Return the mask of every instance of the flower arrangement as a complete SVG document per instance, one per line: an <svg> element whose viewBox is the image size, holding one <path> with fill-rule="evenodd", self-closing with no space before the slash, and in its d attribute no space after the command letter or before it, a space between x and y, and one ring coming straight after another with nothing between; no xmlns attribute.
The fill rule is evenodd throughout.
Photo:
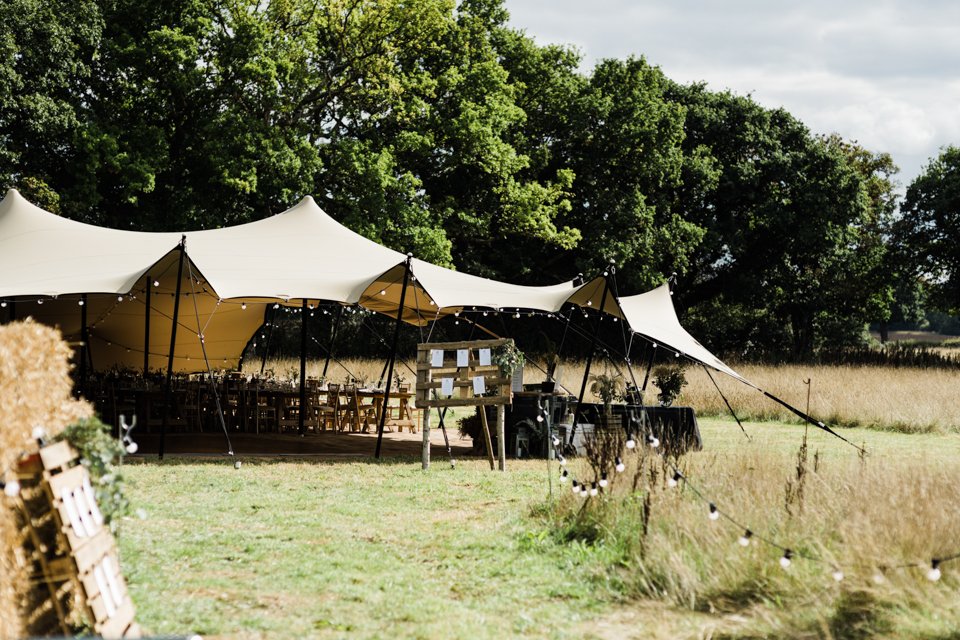
<svg viewBox="0 0 960 640"><path fill-rule="evenodd" d="M666 365L655 368L653 382L660 391L657 396L661 406L671 406L673 402L679 395L682 389L687 383L684 372L683 367L669 365Z"/></svg>
<svg viewBox="0 0 960 640"><path fill-rule="evenodd" d="M611 412L611 405L613 401L623 397L625 390L625 386L623 378L618 374L605 372L592 375L591 393L601 398L604 408L604 414L609 415Z"/></svg>
<svg viewBox="0 0 960 640"><path fill-rule="evenodd" d="M525 357L522 351L517 348L515 344L511 341L495 349L492 358L493 363L497 364L503 376L511 376L518 369L522 369L525 363Z"/></svg>

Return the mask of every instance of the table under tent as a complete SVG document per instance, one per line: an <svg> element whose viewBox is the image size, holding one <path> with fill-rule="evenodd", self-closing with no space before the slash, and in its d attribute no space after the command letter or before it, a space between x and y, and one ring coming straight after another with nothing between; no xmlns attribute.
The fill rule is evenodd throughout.
<svg viewBox="0 0 960 640"><path fill-rule="evenodd" d="M606 316L622 323L631 336L754 386L697 342L679 323L668 284L639 295L620 297L612 285L613 269L588 282L566 282L551 286L514 285L454 271L398 253L349 230L321 210L309 195L289 210L258 221L226 228L178 233L150 233L106 229L66 219L40 209L10 189L0 206L0 322L28 318L59 328L77 348L78 377L82 384L88 375L123 371L162 378L160 453L163 457L163 435L173 417L173 379L197 373L208 385L229 449L229 434L223 412L225 387L217 387L214 370L238 370L245 349L260 331L271 308L280 305L306 311L323 304L359 307L396 319L386 380L392 380L400 322L425 327L449 316L483 312L540 312L559 319L562 308L571 305L595 316L598 325ZM301 357L298 395L300 407L307 408L308 383L304 374L305 312L301 317ZM378 458L387 411L378 415L376 454ZM429 420L423 422L424 465L429 461ZM582 407L589 359L583 385L572 407ZM302 436L308 411L300 410L297 430ZM787 405L791 410L823 429L828 427ZM386 408L392 392L388 382L381 401ZM623 356L632 379L628 353Z"/></svg>

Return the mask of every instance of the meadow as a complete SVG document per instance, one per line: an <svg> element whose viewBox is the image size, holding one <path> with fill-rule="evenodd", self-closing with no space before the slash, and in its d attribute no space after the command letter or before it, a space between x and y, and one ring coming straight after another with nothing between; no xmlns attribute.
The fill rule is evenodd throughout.
<svg viewBox="0 0 960 640"><path fill-rule="evenodd" d="M123 519L119 541L139 620L151 633L233 638L609 638L900 637L957 638L960 627L960 562L945 563L938 583L926 579L930 559L959 552L960 463L957 434L906 434L859 428L842 432L869 452L866 456L822 431L809 429L804 463L798 459L806 428L773 422L744 424L749 440L730 419L701 420L705 448L676 462L690 483L667 487L668 466L642 446L632 451L603 497L580 499L559 481L559 465L542 460L510 461L507 474L489 471L484 460L461 460L455 470L440 464L423 473L417 460L244 459L239 470L224 458L145 460L124 466L130 498L141 514ZM712 521L699 492L756 534L749 548L736 544L742 531L725 519ZM777 563L783 550L761 543L761 538L791 547L798 555L786 571ZM593 472L584 457L566 465L573 477L590 480ZM804 468L802 496L797 498L798 468ZM831 577L836 567L846 573L841 583Z"/></svg>

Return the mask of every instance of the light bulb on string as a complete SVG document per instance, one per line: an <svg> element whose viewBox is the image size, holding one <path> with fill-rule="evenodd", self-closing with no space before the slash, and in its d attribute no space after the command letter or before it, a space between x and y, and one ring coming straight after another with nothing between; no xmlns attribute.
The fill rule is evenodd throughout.
<svg viewBox="0 0 960 640"><path fill-rule="evenodd" d="M590 489L589 494L592 497L596 497L598 494L597 482L593 482Z"/></svg>
<svg viewBox="0 0 960 640"><path fill-rule="evenodd" d="M790 549L785 549L783 556L779 560L780 566L785 569L787 569L791 565L792 561L793 553Z"/></svg>
<svg viewBox="0 0 960 640"><path fill-rule="evenodd" d="M2 301L1 303L0 301L0 308L5 308L7 307L7 303L6 301Z"/></svg>
<svg viewBox="0 0 960 640"><path fill-rule="evenodd" d="M16 480L12 480L12 481L5 483L0 482L2 486L4 494L9 497L16 497L20 492L20 483Z"/></svg>
<svg viewBox="0 0 960 640"><path fill-rule="evenodd" d="M153 284L153 287L158 287L160 283L159 282L158 280L154 280L152 284Z"/></svg>
<svg viewBox="0 0 960 640"><path fill-rule="evenodd" d="M81 299L78 301L78 305L80 306L84 306L84 301L85 300Z"/></svg>
<svg viewBox="0 0 960 640"><path fill-rule="evenodd" d="M746 529L743 534L739 537L738 542L739 546L745 547L749 546L753 535L753 533L750 529Z"/></svg>
<svg viewBox="0 0 960 640"><path fill-rule="evenodd" d="M934 558L931 563L931 568L928 570L926 575L927 579L933 582L939 581L942 575L940 568L939 569L940 560Z"/></svg>
<svg viewBox="0 0 960 640"><path fill-rule="evenodd" d="M649 446L654 449L658 448L660 443L659 439L651 434L647 436L646 440Z"/></svg>
<svg viewBox="0 0 960 640"><path fill-rule="evenodd" d="M275 303L273 307L274 310L276 310L280 308L280 307L279 303Z"/></svg>
<svg viewBox="0 0 960 640"><path fill-rule="evenodd" d="M558 458L558 463L562 466L564 466L568 463L563 455L559 455Z"/></svg>
<svg viewBox="0 0 960 640"><path fill-rule="evenodd" d="M626 441L626 448L629 449L634 449L636 445L635 441L632 435L630 435Z"/></svg>
<svg viewBox="0 0 960 640"><path fill-rule="evenodd" d="M580 489L579 488L579 484L577 480L573 480L572 483L572 489L573 493L578 494L579 494Z"/></svg>
<svg viewBox="0 0 960 640"><path fill-rule="evenodd" d="M554 447L558 447L560 444L560 440L557 436L553 436L552 441L552 443Z"/></svg>
<svg viewBox="0 0 960 640"><path fill-rule="evenodd" d="M618 455L615 459L615 469L618 473L622 473L625 469L625 465L622 460Z"/></svg>
<svg viewBox="0 0 960 640"><path fill-rule="evenodd" d="M715 504L711 502L709 505L709 513L708 518L713 521L719 520L720 514Z"/></svg>
<svg viewBox="0 0 960 640"><path fill-rule="evenodd" d="M387 295L386 294L385 288L380 291L380 295L383 296Z"/></svg>
<svg viewBox="0 0 960 640"><path fill-rule="evenodd" d="M545 420L544 419L543 416L538 414L536 417L536 422L541 423Z"/></svg>
<svg viewBox="0 0 960 640"><path fill-rule="evenodd" d="M836 582L840 582L844 580L845 576L842 570L835 568L831 575Z"/></svg>
<svg viewBox="0 0 960 640"><path fill-rule="evenodd" d="M568 472L565 468L560 475L560 481L561 483L565 483L567 481L568 477Z"/></svg>
<svg viewBox="0 0 960 640"><path fill-rule="evenodd" d="M38 299L37 302L38 305L42 305L44 301L42 300L44 299Z"/></svg>
<svg viewBox="0 0 960 640"><path fill-rule="evenodd" d="M683 479L683 475L679 471L675 471L673 475L669 478L667 482L668 486L672 488L678 486L679 482Z"/></svg>
<svg viewBox="0 0 960 640"><path fill-rule="evenodd" d="M242 304L241 302L241 309L244 310L248 307L244 301Z"/></svg>
<svg viewBox="0 0 960 640"><path fill-rule="evenodd" d="M608 486L608 477L606 472L603 472L599 481L599 487L604 488Z"/></svg>
<svg viewBox="0 0 960 640"><path fill-rule="evenodd" d="M117 297L117 301L119 302L123 302L124 299L122 295L120 295Z"/></svg>
<svg viewBox="0 0 960 640"><path fill-rule="evenodd" d="M138 450L138 444L135 442L130 441L126 446L126 449L127 453L131 454L135 454Z"/></svg>

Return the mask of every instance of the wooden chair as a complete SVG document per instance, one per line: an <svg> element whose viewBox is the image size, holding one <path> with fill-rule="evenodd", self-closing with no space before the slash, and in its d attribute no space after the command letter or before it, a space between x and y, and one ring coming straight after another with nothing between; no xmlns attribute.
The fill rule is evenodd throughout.
<svg viewBox="0 0 960 640"><path fill-rule="evenodd" d="M318 406L318 423L320 429L325 430L329 427L332 431L340 431L340 385L336 383L331 383L327 385L326 401Z"/></svg>
<svg viewBox="0 0 960 640"><path fill-rule="evenodd" d="M341 430L349 429L351 431L366 431L371 423L376 425L376 414L374 405L362 405L359 401L357 393L357 389L355 385L344 385L344 391L345 401L340 416Z"/></svg>

